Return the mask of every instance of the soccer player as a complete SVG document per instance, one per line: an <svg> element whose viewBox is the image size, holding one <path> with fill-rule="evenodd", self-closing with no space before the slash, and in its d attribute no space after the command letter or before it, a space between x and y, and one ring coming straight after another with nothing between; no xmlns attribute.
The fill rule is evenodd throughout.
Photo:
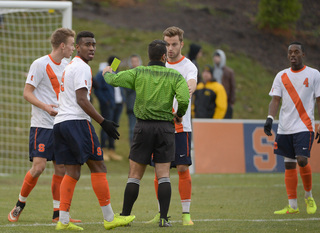
<svg viewBox="0 0 320 233"><path fill-rule="evenodd" d="M174 126L173 119L180 123L188 107L189 99L190 98L187 84L180 73L172 69L167 69L165 66L167 50L165 41L160 40L154 40L149 45L148 52L150 61L148 66L139 66L133 69L113 74L111 67L106 67L103 72L106 82L115 86L120 86L136 90L136 100L134 106L134 112L137 118L137 122L135 126L133 140L129 156L130 169L127 184L125 190L123 206L121 215L126 216L130 215L134 203L138 196L140 183L147 165L150 164L152 153L155 164L155 172L158 178L158 192L160 211L160 215L158 223L160 227L170 227L171 225L167 215L171 198L170 169L170 164L174 159ZM176 96L177 105L178 105L176 113L172 114L172 107L174 96Z"/></svg>
<svg viewBox="0 0 320 233"><path fill-rule="evenodd" d="M279 118L279 124L274 145L274 153L284 157L285 167L285 183L289 204L283 209L274 212L274 214L295 214L300 212L297 203L297 192L298 178L296 164L298 163L301 177L305 192L305 201L308 214L313 214L318 210L312 194L312 174L310 165L308 161L314 136L314 106L316 101L318 109L320 109L320 75L319 71L303 64L303 58L305 57L304 48L302 44L298 42L292 42L288 48L288 57L291 67L280 71L276 76L269 94L272 98L269 107L268 116L264 128L265 135L272 136L271 132L273 120L277 113L281 101L282 101ZM317 131L317 136L320 131L319 127Z"/></svg>
<svg viewBox="0 0 320 233"><path fill-rule="evenodd" d="M191 143L191 134L192 130L191 125L191 99L189 102L188 108L181 124L175 124L175 161L171 163L171 167L176 167L179 175L179 190L182 207L182 225L193 225L190 215L191 193L191 178L189 170L189 167L192 163L190 151ZM198 71L195 65L187 58L180 53L184 45L183 38L184 31L177 27L173 26L166 29L163 33L164 39L167 43L168 59L166 63L166 67L175 69L180 72L187 82L189 90L190 98L196 89L197 83L197 77ZM156 175L154 182L156 194L158 194L158 180ZM158 222L160 217L159 213L148 223ZM173 105L174 112L177 112L177 103L175 98Z"/></svg>
<svg viewBox="0 0 320 233"><path fill-rule="evenodd" d="M106 177L107 169L103 160L103 155L98 138L91 123L91 117L100 124L110 137L115 139L119 139L119 134L116 128L118 125L114 122L105 120L96 110L90 101L90 97L92 85L92 73L88 62L93 59L96 49L96 41L92 32L82 31L77 34L76 43L77 55L66 67L63 73L60 89L59 102L59 112L55 119L53 128L55 141L54 148L57 164L65 164L66 174L61 182L60 203L60 219L56 226L56 230L83 230L83 228L76 225L69 221L69 211L74 190L77 183L80 177L81 166L86 162L91 172L91 179L92 187L99 201L104 219L104 226L106 230L129 224L136 216L131 216L125 217L114 214L110 202L110 194L108 182Z"/></svg>
<svg viewBox="0 0 320 233"><path fill-rule="evenodd" d="M53 149L53 130L54 116L57 114L59 87L63 71L68 62L62 58L70 58L74 50L74 42L75 32L66 28L59 28L51 34L51 42L52 50L50 54L39 58L32 63L27 77L23 95L26 100L32 104L31 126L29 140L29 158L32 163L32 166L25 176L19 196L19 198L15 206L8 215L8 220L12 222L18 221L20 215L26 204L27 198L35 186L39 177L45 169L47 161L52 161L54 166L54 173L52 179L51 187L53 199L53 206L54 210L52 222L57 222L59 218L60 192L60 185L65 173L64 165L57 165L55 161L55 155ZM71 220L69 221L80 222L80 220Z"/></svg>

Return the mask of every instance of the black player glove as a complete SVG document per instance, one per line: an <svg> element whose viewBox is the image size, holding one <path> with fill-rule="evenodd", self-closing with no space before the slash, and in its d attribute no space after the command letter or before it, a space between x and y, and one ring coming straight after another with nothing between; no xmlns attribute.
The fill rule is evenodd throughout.
<svg viewBox="0 0 320 233"><path fill-rule="evenodd" d="M108 135L109 136L115 139L119 139L120 134L119 133L116 128L117 127L118 127L120 126L116 123L115 122L104 119L104 121L100 124L103 129Z"/></svg>
<svg viewBox="0 0 320 233"><path fill-rule="evenodd" d="M272 136L271 130L272 128L273 119L271 117L267 117L266 121L264 125L264 131L267 136Z"/></svg>
<svg viewBox="0 0 320 233"><path fill-rule="evenodd" d="M319 139L317 141L317 143L320 143L320 135L317 131L315 139Z"/></svg>

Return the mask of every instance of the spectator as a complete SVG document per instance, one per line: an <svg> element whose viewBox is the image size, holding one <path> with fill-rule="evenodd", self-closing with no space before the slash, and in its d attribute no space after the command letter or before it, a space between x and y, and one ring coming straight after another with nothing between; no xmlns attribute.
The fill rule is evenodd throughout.
<svg viewBox="0 0 320 233"><path fill-rule="evenodd" d="M212 75L214 70L208 64L204 69L202 73L203 82L201 82L197 85L197 89L193 95L193 102L192 109L194 110L193 114L195 118L204 118L223 119L227 110L227 95L225 90L223 86L214 79Z"/></svg>
<svg viewBox="0 0 320 233"><path fill-rule="evenodd" d="M99 71L96 75L94 79L96 84L95 93L99 101L101 115L106 119L116 122L118 125L121 114L123 106L123 99L124 95L123 93L123 89L119 87L115 88L105 82L102 73L102 69L107 66L103 66L104 64L109 65L111 64L116 56L110 56L107 63L102 63L101 67L99 67ZM101 147L104 153L104 160L109 161L110 159L118 161L122 160L122 156L115 154L115 141L111 136L110 138L102 128L100 134ZM106 142L108 139L108 150Z"/></svg>
<svg viewBox="0 0 320 233"><path fill-rule="evenodd" d="M136 118L133 111L134 107L135 100L136 98L136 94L135 90L128 88L124 88L125 97L125 101L127 109L128 120L129 124L129 137L130 147L132 144L133 136L133 132L136 121ZM134 54L130 56L129 61L129 68L131 69L139 66L142 65L142 61L140 56L136 54Z"/></svg>
<svg viewBox="0 0 320 233"><path fill-rule="evenodd" d="M197 61L198 58L202 56L202 50L201 46L193 43L190 45L189 54L188 52L188 57L197 68L198 70L198 83L199 83L201 79L200 77L201 77Z"/></svg>
<svg viewBox="0 0 320 233"><path fill-rule="evenodd" d="M219 49L214 52L213 56L213 60L214 66L213 76L217 81L223 85L226 91L228 99L228 106L226 114L224 118L227 119L231 119L233 115L233 108L235 101L235 87L236 89L234 73L232 69L226 66L226 58L225 53L221 50Z"/></svg>

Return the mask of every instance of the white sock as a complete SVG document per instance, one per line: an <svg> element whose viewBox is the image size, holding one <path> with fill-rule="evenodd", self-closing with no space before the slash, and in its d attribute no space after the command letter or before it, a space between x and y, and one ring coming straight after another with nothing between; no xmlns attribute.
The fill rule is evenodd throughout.
<svg viewBox="0 0 320 233"><path fill-rule="evenodd" d="M312 198L313 197L312 194L312 190L308 191L305 191L305 199L308 199L310 196Z"/></svg>
<svg viewBox="0 0 320 233"><path fill-rule="evenodd" d="M114 213L112 208L111 205L112 204L109 204L105 206L101 206L101 207L103 214L104 219L109 222L113 221L114 217Z"/></svg>
<svg viewBox="0 0 320 233"><path fill-rule="evenodd" d="M55 209L59 209L60 205L60 201L54 200L53 201L53 208Z"/></svg>
<svg viewBox="0 0 320 233"><path fill-rule="evenodd" d="M289 199L289 203L290 207L296 210L298 208L297 199Z"/></svg>
<svg viewBox="0 0 320 233"><path fill-rule="evenodd" d="M25 203L27 199L27 197L20 196L22 195L20 193L19 195L19 200L20 202L24 202Z"/></svg>
<svg viewBox="0 0 320 233"><path fill-rule="evenodd" d="M181 200L182 208L182 212L185 213L190 213L190 208L191 200Z"/></svg>
<svg viewBox="0 0 320 233"><path fill-rule="evenodd" d="M69 212L65 211L61 211L60 209L59 214L59 221L63 224L67 224L69 223L70 215L69 217Z"/></svg>

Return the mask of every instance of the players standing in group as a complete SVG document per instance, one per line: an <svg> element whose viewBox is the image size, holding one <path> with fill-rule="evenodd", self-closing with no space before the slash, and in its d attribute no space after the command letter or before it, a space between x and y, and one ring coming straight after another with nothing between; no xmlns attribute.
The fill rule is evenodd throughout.
<svg viewBox="0 0 320 233"><path fill-rule="evenodd" d="M133 205L138 196L141 181L147 165L150 164L152 155L155 166L155 171L157 178L157 185L160 213L158 223L160 227L167 227L171 226L167 215L171 197L170 168L170 164L174 159L174 151L175 147L174 134L175 130L173 120L181 123L182 117L185 113L188 107L190 97L187 84L181 74L175 70L166 68L165 64L167 56L166 42L159 40L154 40L149 45L148 52L150 61L148 66L139 66L133 69L113 74L111 67L106 67L103 72L106 82L112 85L130 88L136 91L136 98L134 106L134 113L137 118L137 122L134 129L133 142L130 149L129 159L130 167L129 174L124 196L123 208L121 215L127 216L130 215ZM175 95L176 97L177 110L173 115L172 106Z"/></svg>
<svg viewBox="0 0 320 233"><path fill-rule="evenodd" d="M301 177L305 192L305 201L307 208L307 214L315 214L317 207L312 195L312 176L311 167L308 161L313 141L315 128L314 117L314 111L315 101L317 104L318 110L320 110L320 75L319 71L303 64L303 58L305 57L304 48L302 44L298 42L292 42L288 48L288 58L292 67L280 71L276 76L269 94L272 98L269 107L268 116L264 128L266 135L271 136L271 132L273 120L277 113L282 100L279 118L279 123L276 137L274 145L274 153L284 157L285 167L285 183L289 204L283 209L274 212L274 214L295 214L300 212L298 207L297 198L297 192L298 178L296 164L298 163ZM317 136L319 138L320 128L317 129Z"/></svg>
<svg viewBox="0 0 320 233"><path fill-rule="evenodd" d="M191 178L189 170L189 167L192 163L190 151L191 147L191 134L192 130L191 125L191 101L189 101L188 108L181 124L175 124L175 161L171 163L171 167L176 167L179 175L179 190L182 207L182 221L183 225L193 225L190 215L191 193ZM166 29L163 33L164 39L167 44L167 48L168 58L166 63L166 67L175 69L180 72L188 84L190 97L196 89L197 83L197 77L198 71L195 65L187 58L180 53L184 45L183 38L184 31L177 27L173 26ZM160 217L159 213L148 223L158 222ZM158 180L156 176L154 182L156 193L158 195ZM173 105L174 112L177 112L177 103L175 98Z"/></svg>
<svg viewBox="0 0 320 233"><path fill-rule="evenodd" d="M81 167L86 162L91 172L91 180L92 186L100 204L104 219L104 225L105 229L111 229L120 226L124 226L134 220L135 216L120 216L114 214L110 202L110 193L106 174L107 170L103 160L103 155L98 138L91 123L91 118L98 122L111 138L119 139L119 134L116 128L118 125L114 122L105 120L96 110L90 101L90 97L92 85L92 73L88 62L94 58L96 47L96 43L93 32L83 31L77 34L76 43L77 56L73 59L65 69L63 75L61 82L59 100L59 112L56 117L54 123L54 137L55 143L54 148L57 164L65 164L66 174L61 182L60 209L60 219L56 226L56 230L82 230L84 229L74 224L69 221L69 211L75 187L80 177Z"/></svg>
<svg viewBox="0 0 320 233"><path fill-rule="evenodd" d="M51 53L35 60L30 67L23 94L25 99L32 104L32 109L31 124L29 140L29 158L32 163L32 166L25 176L19 196L18 201L8 216L8 220L12 222L18 221L20 215L26 204L27 198L35 186L39 177L45 169L47 161L53 161L54 167L54 172L51 185L54 212L52 221L56 223L59 219L60 191L60 185L65 173L64 165L57 165L53 146L53 130L54 116L57 115L59 87L63 71L68 62L62 58L70 58L74 50L74 42L75 32L66 28L59 28L51 34L51 43L52 49ZM74 220L69 220L75 222L80 222L80 220Z"/></svg>

